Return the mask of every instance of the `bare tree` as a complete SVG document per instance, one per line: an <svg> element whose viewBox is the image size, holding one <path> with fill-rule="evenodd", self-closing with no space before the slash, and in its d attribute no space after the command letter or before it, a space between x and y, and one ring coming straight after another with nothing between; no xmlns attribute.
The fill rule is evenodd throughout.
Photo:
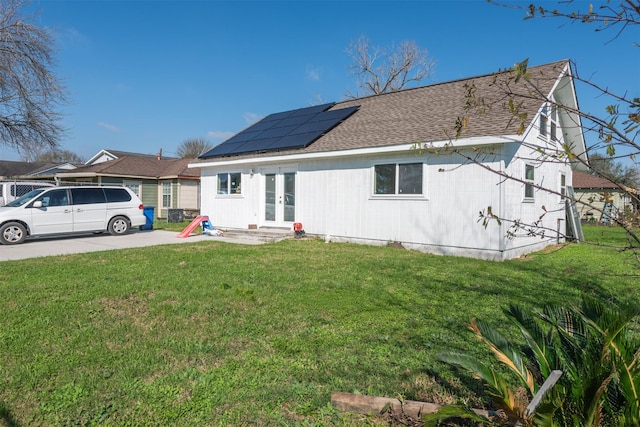
<svg viewBox="0 0 640 427"><path fill-rule="evenodd" d="M615 37L630 26L636 25L640 24L640 5L637 1L631 0L622 0L616 1L606 0L594 8L594 3L582 3L578 5L588 9L586 10L575 9L571 8L577 3L573 0L565 0L561 2L561 8L551 8L544 6L532 4L526 5L515 5L487 0L490 3L503 7L518 9L524 11L526 14L525 20L536 18L561 18L570 21L577 21L583 23L598 24L596 31L600 31L617 28L618 32Z"/></svg>
<svg viewBox="0 0 640 427"><path fill-rule="evenodd" d="M566 112L566 116L575 118L573 123L564 123L565 127L581 126L583 132L594 136L595 142L587 148L587 153L577 153L570 141L556 151L542 150L531 147L537 154L536 162L572 162L592 174L603 177L614 183L622 191L629 191L628 174L617 173L610 161L626 161L636 165L640 155L640 98L634 98L625 93L613 93L607 87L581 75L576 64L571 62L573 82L597 90L601 99L606 99L609 104L601 114L590 113L576 106L564 105L549 97L548 93L536 86L536 79L541 76L533 76L528 70L528 60L524 60L510 69L497 72L493 81L493 91L498 94L493 100L477 95L473 83L465 87L465 114L457 118L449 136L453 141L463 134L471 121L493 109L505 109L519 128L519 133L523 132L526 125L534 118L528 116L521 107L525 103L533 102ZM558 17L588 23L598 23L597 32L616 27L620 31L637 26L640 22L640 3L632 0L620 0L617 5L610 1L597 8L590 6L587 12L549 10L532 5L528 6L498 4L502 6L523 10L526 14L525 19L536 17ZM483 224L494 221L511 223L511 233L520 230L529 235L545 234L538 221L527 225L514 218L499 218L489 207L479 214ZM628 218L616 217L612 219L626 230L628 238L627 249L640 250L640 235L637 231L637 215L629 222ZM467 163L474 163L487 168L481 160L489 154L480 149L473 156L454 148L450 150L467 159ZM489 169L504 179L524 182L521 177L507 175L504 171ZM574 198L573 203L581 203L602 214L606 214L602 208ZM559 195L558 190L535 184L536 190ZM561 4L572 5L570 0ZM527 90L521 90L524 84Z"/></svg>
<svg viewBox="0 0 640 427"><path fill-rule="evenodd" d="M348 91L347 98L354 98L365 95L388 93L403 89L414 83L418 83L432 75L435 63L428 55L427 51L418 47L414 41L405 41L397 46L393 46L389 49L385 49L371 45L368 38L362 36L356 40L351 42L346 51L353 61L351 68L353 75L357 76L357 86L359 91L354 94Z"/></svg>
<svg viewBox="0 0 640 427"><path fill-rule="evenodd" d="M48 32L30 23L34 18L21 15L21 8L27 4L24 0L3 0L0 4L0 143L20 152L31 147L55 148L64 131L59 122L61 116L56 107L65 100L64 88L52 72L53 64L53 41Z"/></svg>
<svg viewBox="0 0 640 427"><path fill-rule="evenodd" d="M607 156L596 152L589 155L589 163L592 168L589 172L594 175L605 177L610 180L631 188L640 188L640 172L633 167L625 164L613 157Z"/></svg>
<svg viewBox="0 0 640 427"><path fill-rule="evenodd" d="M66 162L76 164L80 164L84 163L83 159L75 153L69 150L58 149L56 150L51 150L39 153L32 161L39 162L44 162L61 163Z"/></svg>
<svg viewBox="0 0 640 427"><path fill-rule="evenodd" d="M205 152L210 150L213 146L210 142L203 138L192 138L184 141L179 145L177 149L177 153L180 158L185 158L194 159L198 157Z"/></svg>

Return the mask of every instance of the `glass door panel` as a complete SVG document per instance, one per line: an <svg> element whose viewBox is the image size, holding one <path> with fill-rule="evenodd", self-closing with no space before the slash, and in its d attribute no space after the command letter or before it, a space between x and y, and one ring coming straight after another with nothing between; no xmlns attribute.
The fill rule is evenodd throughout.
<svg viewBox="0 0 640 427"><path fill-rule="evenodd" d="M295 173L284 173L284 222L291 222L295 221Z"/></svg>
<svg viewBox="0 0 640 427"><path fill-rule="evenodd" d="M265 221L276 221L276 174L265 174Z"/></svg>

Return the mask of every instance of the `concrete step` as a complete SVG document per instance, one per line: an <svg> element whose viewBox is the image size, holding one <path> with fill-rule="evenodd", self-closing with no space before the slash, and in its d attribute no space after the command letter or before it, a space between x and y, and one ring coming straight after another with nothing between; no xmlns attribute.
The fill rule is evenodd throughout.
<svg viewBox="0 0 640 427"><path fill-rule="evenodd" d="M287 229L271 228L249 229L239 229L219 228L224 232L224 237L259 241L264 242L277 242L289 238L293 238L296 234L291 230Z"/></svg>

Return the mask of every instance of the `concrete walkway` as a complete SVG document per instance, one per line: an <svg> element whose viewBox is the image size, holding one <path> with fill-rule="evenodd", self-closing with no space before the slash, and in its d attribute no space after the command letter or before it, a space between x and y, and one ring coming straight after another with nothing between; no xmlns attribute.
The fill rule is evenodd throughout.
<svg viewBox="0 0 640 427"><path fill-rule="evenodd" d="M167 244L177 244L202 241L219 241L243 244L261 244L265 241L242 236L224 237L210 236L199 234L193 234L186 238L176 237L179 233L174 231L154 230L140 231L134 230L125 236L112 236L107 233L99 234L69 236L52 238L36 238L17 245L0 245L0 261L19 260L39 257L71 254L119 249L142 247Z"/></svg>

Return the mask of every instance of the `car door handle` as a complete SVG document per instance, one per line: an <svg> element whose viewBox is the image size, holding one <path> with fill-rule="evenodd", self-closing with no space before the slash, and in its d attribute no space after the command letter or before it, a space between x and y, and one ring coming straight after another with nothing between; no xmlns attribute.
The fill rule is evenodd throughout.
<svg viewBox="0 0 640 427"><path fill-rule="evenodd" d="M70 209L66 209L65 208L64 213L69 213L73 211Z"/></svg>

